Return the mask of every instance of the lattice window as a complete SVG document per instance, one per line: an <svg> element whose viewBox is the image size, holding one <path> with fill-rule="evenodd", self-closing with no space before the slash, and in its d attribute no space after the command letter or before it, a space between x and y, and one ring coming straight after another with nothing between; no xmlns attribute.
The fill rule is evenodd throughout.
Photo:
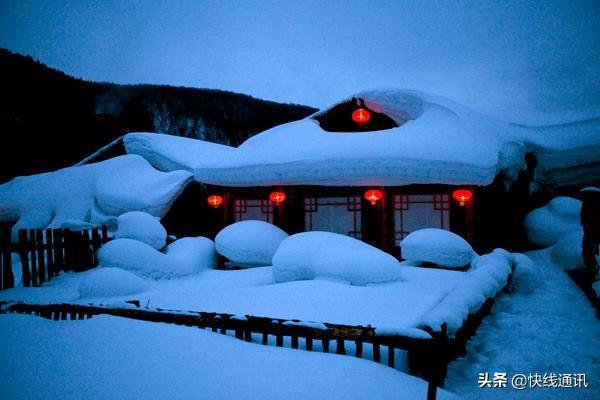
<svg viewBox="0 0 600 400"><path fill-rule="evenodd" d="M350 196L346 197L305 198L305 231L325 231L343 234L354 237L358 239L362 239L361 228L361 200L360 196Z"/></svg>
<svg viewBox="0 0 600 400"><path fill-rule="evenodd" d="M261 220L266 222L273 223L273 204L270 200L248 199L234 199L234 214L236 222L244 220Z"/></svg>
<svg viewBox="0 0 600 400"><path fill-rule="evenodd" d="M397 244L412 231L424 228L434 228L449 229L450 225L449 221L450 207L450 196L446 194L395 194L394 200L395 243Z"/></svg>

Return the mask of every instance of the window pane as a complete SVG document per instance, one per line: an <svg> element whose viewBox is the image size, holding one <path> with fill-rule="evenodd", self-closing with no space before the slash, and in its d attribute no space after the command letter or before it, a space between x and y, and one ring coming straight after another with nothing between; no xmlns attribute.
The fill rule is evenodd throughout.
<svg viewBox="0 0 600 400"><path fill-rule="evenodd" d="M361 238L361 228L360 197L356 196L348 197L305 198L305 229L308 231L324 231L337 233L352 236L357 238Z"/></svg>

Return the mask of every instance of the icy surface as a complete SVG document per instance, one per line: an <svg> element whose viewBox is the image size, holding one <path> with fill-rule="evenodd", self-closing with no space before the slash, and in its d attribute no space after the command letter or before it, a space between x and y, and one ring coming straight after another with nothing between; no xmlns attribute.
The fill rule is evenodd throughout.
<svg viewBox="0 0 600 400"><path fill-rule="evenodd" d="M255 345L225 336L193 328L131 320L108 316L98 316L82 321L51 321L36 317L20 315L0 315L0 342L3 352L0 374L3 378L3 393L6 398L23 399L43 398L130 399L150 398L157 399L253 399L276 400L289 398L320 399L420 399L426 397L426 383L422 380L373 362L344 356ZM438 388L438 399L459 399L447 391Z"/></svg>
<svg viewBox="0 0 600 400"><path fill-rule="evenodd" d="M213 242L209 238L199 237L193 238L182 238L170 244L161 252L145 243L132 239L116 239L103 246L98 253L99 260L102 267L112 267L125 269L146 277L157 279L168 279L197 273L207 269L214 268L217 264L217 256Z"/></svg>
<svg viewBox="0 0 600 400"><path fill-rule="evenodd" d="M136 294L140 293L148 289L148 286L144 280L130 272L119 268L97 268L86 273L79 283L78 290L81 298L105 298Z"/></svg>
<svg viewBox="0 0 600 400"><path fill-rule="evenodd" d="M600 387L597 380L600 375L600 324L591 305L580 289L558 266L554 265L546 249L528 254L533 261L527 262L525 256L512 255L519 259L513 277L513 293L499 296L495 303L490 316L485 319L468 345L467 356L450 364L446 388L468 399L524 399L566 399L583 400L600 398ZM514 374L563 374L586 373L589 387L584 389L568 388L530 388L518 391L511 388L510 379ZM508 388L478 388L478 373L489 372L491 378L494 372L507 372L509 379Z"/></svg>
<svg viewBox="0 0 600 400"><path fill-rule="evenodd" d="M279 247L273 258L273 273L275 282L284 282L322 278L346 282L352 285L364 286L370 284L388 282L401 279L401 267L398 261L392 256L359 240L347 236L334 233L313 231L295 234L284 240Z"/></svg>
<svg viewBox="0 0 600 400"><path fill-rule="evenodd" d="M272 265L273 256L281 243L288 235L283 230L272 224L263 221L253 220L245 220L229 225L220 231L215 238L216 248L219 253L230 260L238 266L259 266Z"/></svg>
<svg viewBox="0 0 600 400"><path fill-rule="evenodd" d="M573 198L565 197L556 197L545 206L532 211L525 217L525 227L528 238L534 243L541 246L549 246L555 244L565 235L572 232L581 230L580 219L581 201Z"/></svg>
<svg viewBox="0 0 600 400"><path fill-rule="evenodd" d="M121 215L117 219L118 228L114 234L114 238L126 238L135 239L145 243L158 250L162 249L166 244L167 232L160 222L159 219L145 212L132 211Z"/></svg>
<svg viewBox="0 0 600 400"><path fill-rule="evenodd" d="M440 266L455 268L463 267L469 264L472 258L475 254L469 243L461 237L447 230L432 228L427 228L414 231L404 238L401 243L402 258L415 262L430 262Z"/></svg>
<svg viewBox="0 0 600 400"><path fill-rule="evenodd" d="M0 186L0 221L18 221L13 229L13 240L16 240L16 235L19 228L53 228L74 226L87 227L91 224L105 224L110 216L115 217L129 211L144 211L158 217L162 217L192 177L188 171L161 172L156 170L139 155L126 155L93 164L62 169L54 172L16 178L9 182Z"/></svg>

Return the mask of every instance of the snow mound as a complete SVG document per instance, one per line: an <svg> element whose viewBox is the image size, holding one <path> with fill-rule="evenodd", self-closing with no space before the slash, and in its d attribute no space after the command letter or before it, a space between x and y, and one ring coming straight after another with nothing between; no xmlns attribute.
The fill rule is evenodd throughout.
<svg viewBox="0 0 600 400"><path fill-rule="evenodd" d="M110 219L130 211L144 211L158 217L164 216L184 187L192 178L192 174L186 171L162 172L155 169L142 157L135 155L125 155L100 162L76 167L70 167L52 172L17 178L0 186L0 222L9 221L18 221L13 228L13 241L20 228L54 228L80 226L85 227L107 223Z"/></svg>
<svg viewBox="0 0 600 400"><path fill-rule="evenodd" d="M277 249L283 240L288 237L287 233L276 226L262 221L252 220L238 222L230 225L221 230L217 235L215 239L216 245L216 250L222 255L240 266L260 266L271 265L273 257Z"/></svg>
<svg viewBox="0 0 600 400"><path fill-rule="evenodd" d="M118 228L113 236L116 238L126 238L135 239L145 243L158 250L162 249L166 244L167 232L160 222L159 219L147 213L139 211L133 211L123 214L117 218Z"/></svg>
<svg viewBox="0 0 600 400"><path fill-rule="evenodd" d="M450 335L454 334L463 324L470 314L479 310L486 300L495 296L508 283L508 279L514 266L524 262L528 268L526 257L515 257L510 253L501 249L496 249L491 253L474 257L472 263L472 268L465 272L466 278L426 315L421 327L427 326L438 332L442 324L446 323Z"/></svg>
<svg viewBox="0 0 600 400"><path fill-rule="evenodd" d="M469 264L475 253L469 243L461 237L449 231L435 228L425 228L410 233L401 243L402 257L406 260L414 262L430 262L440 266L452 268L462 267Z"/></svg>
<svg viewBox="0 0 600 400"><path fill-rule="evenodd" d="M148 285L144 280L130 272L119 268L98 268L86 273L81 280L78 287L78 291L81 298L111 297L128 295L140 293L148 289Z"/></svg>
<svg viewBox="0 0 600 400"><path fill-rule="evenodd" d="M343 235L327 232L312 231L293 235L284 240L273 257L273 272L275 283L322 278L344 281L353 285L364 286L372 284L401 280L401 267L399 262L392 256L359 240Z"/></svg>
<svg viewBox="0 0 600 400"><path fill-rule="evenodd" d="M176 241L167 246L163 253L145 243L132 239L125 238L113 240L102 247L98 253L99 260L102 267L113 267L129 270L139 275L155 279L168 279L197 273L203 270L214 268L218 262L213 242L209 238L198 237L194 238L183 238Z"/></svg>
<svg viewBox="0 0 600 400"><path fill-rule="evenodd" d="M552 200L545 206L532 211L525 217L525 227L528 238L534 243L541 246L550 246L556 243L566 234L575 231L581 230L579 215L581 208L581 201L573 198L565 197L557 197Z"/></svg>
<svg viewBox="0 0 600 400"><path fill-rule="evenodd" d="M582 230L577 230L565 235L552 246L550 248L550 256L554 264L555 264L565 270L569 270L581 268L584 265L582 255L582 244L583 234Z"/></svg>

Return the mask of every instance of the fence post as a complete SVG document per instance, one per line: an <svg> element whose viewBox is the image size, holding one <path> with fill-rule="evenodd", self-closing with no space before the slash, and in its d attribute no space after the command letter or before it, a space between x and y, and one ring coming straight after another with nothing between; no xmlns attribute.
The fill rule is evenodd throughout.
<svg viewBox="0 0 600 400"><path fill-rule="evenodd" d="M42 229L35 229L36 241L36 245L38 264L38 283L40 286L44 283L46 279L45 274L46 270L45 265L44 242L44 237Z"/></svg>
<svg viewBox="0 0 600 400"><path fill-rule="evenodd" d="M24 287L31 287L31 279L29 267L29 258L28 254L29 250L29 244L27 235L28 231L25 229L21 229L18 231L19 245L19 252L21 257L22 269L22 281Z"/></svg>
<svg viewBox="0 0 600 400"><path fill-rule="evenodd" d="M11 228L4 228L0 230L0 254L1 258L0 260L0 264L2 271L1 278L0 290L14 287L14 277L12 269L12 253L11 232Z"/></svg>
<svg viewBox="0 0 600 400"><path fill-rule="evenodd" d="M64 247L63 234L63 229L53 229L54 259L54 271L55 277L61 271L65 268L63 251Z"/></svg>
<svg viewBox="0 0 600 400"><path fill-rule="evenodd" d="M53 229L49 228L45 230L46 247L47 263L47 267L48 279L49 281L57 275L55 272L54 257L54 252Z"/></svg>

